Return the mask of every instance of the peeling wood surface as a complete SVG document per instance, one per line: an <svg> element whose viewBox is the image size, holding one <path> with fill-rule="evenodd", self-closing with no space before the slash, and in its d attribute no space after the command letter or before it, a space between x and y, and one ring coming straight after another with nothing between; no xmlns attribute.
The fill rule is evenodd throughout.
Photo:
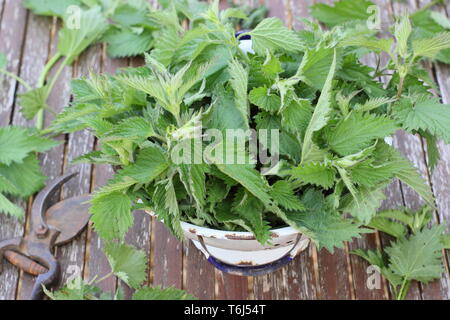
<svg viewBox="0 0 450 320"><path fill-rule="evenodd" d="M381 299L393 297L385 281L371 282L370 277L374 273L366 262L350 254L351 249L381 248L389 245L391 238L378 234L367 235L335 251L334 255L318 250L312 245L287 266L269 275L245 278L225 274L213 268L192 244L178 242L163 225L142 212L136 212L134 226L127 235L127 242L146 251L149 257L148 284L166 287L171 286L184 289L202 299ZM56 19L34 16L21 7L20 0L0 0L0 52L6 53L9 61L8 70L19 75L34 84L42 68L55 51L60 25ZM80 171L79 175L62 190L61 198L88 193L105 184L112 173L111 167L100 165L72 165L71 160L98 147L97 142L90 132L86 131L56 138L62 141L61 145L41 157L44 172L51 179L68 172ZM426 167L426 143L417 137L399 131L394 140L395 146L416 165L433 190L437 203L435 221L446 221L450 232L450 181L450 146L439 143L442 160L432 174ZM56 254L61 263L64 281L79 273L88 281L96 276L101 277L109 273L109 265L102 252L103 244L90 225L87 230L68 245L58 249ZM103 45L97 45L92 47L77 60L74 65L65 69L49 100L51 107L58 112L70 101L70 78L88 74L91 69L97 72L113 73L118 68L143 65L142 59L108 59ZM332 0L235 0L236 3L244 3L254 6L264 3L270 7L270 15L279 17L290 27L300 29L304 24L297 18L308 17L308 6L317 2L332 3ZM11 124L31 126L34 124L22 118L16 94L23 92L23 88L12 79L0 78L0 126ZM0 275L0 300L13 299L26 299L29 295L34 281L33 277L23 274L6 262L2 262L5 271ZM426 286L414 284L407 299L450 299L450 280L448 272L449 257L446 256L447 271L441 280ZM396 181L386 191L386 199L382 207L391 208L403 206L417 208L422 204L421 199L406 186ZM383 22L392 21L393 15L424 6L430 0L410 0L402 2L385 0L374 0L381 8ZM450 103L450 68L440 64L428 64L427 67L440 88L443 103ZM0 215L0 240L22 235L27 229L28 223L21 225L13 219ZM133 292L120 281L110 277L99 284L104 290L113 291L120 287L124 289L125 297L130 298ZM45 119L46 126L52 121L53 115L47 111ZM18 203L27 210L31 200ZM441 13L450 14L450 4ZM151 0L152 5L156 6L157 1ZM226 1L222 1L222 7L226 7ZM367 63L373 63L369 56Z"/></svg>

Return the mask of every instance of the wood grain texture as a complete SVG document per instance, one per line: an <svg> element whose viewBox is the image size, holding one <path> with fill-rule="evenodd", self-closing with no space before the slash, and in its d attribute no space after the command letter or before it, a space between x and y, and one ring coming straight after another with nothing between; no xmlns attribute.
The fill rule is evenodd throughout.
<svg viewBox="0 0 450 320"><path fill-rule="evenodd" d="M215 269L205 258L205 257L201 251L197 249L191 241L187 241L183 243L184 247L184 256L183 289L189 293L202 300L214 299L215 295Z"/></svg>
<svg viewBox="0 0 450 320"><path fill-rule="evenodd" d="M27 33L24 45L20 71L20 76L28 83L34 86L38 80L39 76L47 61L49 53L49 46L51 42L51 34L52 20L48 18L28 14ZM51 153L40 155L41 164L43 173L48 177L47 181L51 181L54 178L60 175L62 160L61 152L64 150L60 147ZM17 295L17 299L28 299L34 284L35 278L25 273L21 272L20 280ZM20 111L21 106L16 98L13 119L13 123L17 125L34 127L34 120L25 120ZM49 159L52 155L59 159L59 166L55 166L54 161L43 161L43 158ZM21 85L18 90L18 93L23 93L27 91ZM31 211L27 216L28 226L31 216ZM46 115L49 121L53 116L51 113ZM54 152L59 150L59 155Z"/></svg>
<svg viewBox="0 0 450 320"><path fill-rule="evenodd" d="M153 285L165 287L173 286L181 289L183 286L183 244L174 237L165 225L155 219L152 231L152 264L151 264L153 276Z"/></svg>
<svg viewBox="0 0 450 320"><path fill-rule="evenodd" d="M3 11L0 27L0 52L6 54L8 61L8 71L17 74L20 69L20 63L27 21L27 13L16 0L2 3ZM15 80L6 77L0 76L0 126L5 126L9 124L13 114L13 108L17 84ZM0 275L0 300L8 300L15 299L19 275L19 271L13 266L5 261L0 261L3 267L3 271ZM18 220L0 213L0 240L4 240L23 235L24 229L23 225L17 221ZM22 202L16 202L25 208L27 203Z"/></svg>
<svg viewBox="0 0 450 320"><path fill-rule="evenodd" d="M450 184L448 179L450 172L450 146L440 140L438 147L441 154L441 160L431 176L431 181L436 199L437 209L435 219L439 222L446 224L448 233L450 230L450 201L448 195L450 191ZM433 283L428 286L424 287L424 299L450 299L450 293L449 260L448 251L445 254L446 267L442 279ZM432 66L431 73L435 75L435 79L438 84L440 89L442 102L448 104L450 103L450 92L449 88L450 78L450 70L448 65L437 63ZM450 6L447 2L447 7L436 7L435 9L448 16L450 12ZM430 1L417 1L418 7L421 7Z"/></svg>
<svg viewBox="0 0 450 320"><path fill-rule="evenodd" d="M426 154L424 149L423 142L420 137L411 135L404 132L398 132L395 143L396 147L418 168L422 176L429 185L434 189L434 185L430 179L430 173L427 167L426 160ZM441 280L433 282L427 285L420 284L421 297L424 299L432 299L448 297L449 279L448 274L444 274ZM402 190L405 204L408 208L417 209L421 207L424 203L422 199L410 188L402 184ZM409 1L406 3L391 2L393 13L398 16L402 14L414 12L417 8L417 3L414 1ZM439 208L435 214L438 216ZM436 197L437 197L435 190L433 190ZM434 219L438 222L440 219Z"/></svg>
<svg viewBox="0 0 450 320"><path fill-rule="evenodd" d="M27 12L21 5L20 1L9 1L4 3L3 16L0 28L0 52L6 55L8 63L8 71L15 74L19 74L22 51L26 31L27 17ZM17 81L2 75L0 78L0 125L2 126L9 125L15 99L15 93L17 89Z"/></svg>

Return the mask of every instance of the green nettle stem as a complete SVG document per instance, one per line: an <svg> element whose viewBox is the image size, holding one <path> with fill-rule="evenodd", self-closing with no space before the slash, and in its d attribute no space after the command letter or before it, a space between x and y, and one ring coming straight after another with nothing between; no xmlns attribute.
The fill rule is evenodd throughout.
<svg viewBox="0 0 450 320"><path fill-rule="evenodd" d="M0 69L0 73L6 75L6 76L11 78L17 81L18 82L28 90L32 90L31 86L24 80L16 75L4 69Z"/></svg>
<svg viewBox="0 0 450 320"><path fill-rule="evenodd" d="M396 299L399 300L404 300L409 289L410 281L409 281L405 278L401 286L400 290L397 295Z"/></svg>
<svg viewBox="0 0 450 320"><path fill-rule="evenodd" d="M58 53L53 56L46 65L43 70L41 74L37 84L37 88L42 88L44 85L49 72L62 57L61 53ZM56 82L63 70L67 64L68 59L66 58L62 64L59 67L48 86L47 95L49 95L53 88ZM38 130L42 130L44 125L44 110L39 110L36 116L36 127Z"/></svg>

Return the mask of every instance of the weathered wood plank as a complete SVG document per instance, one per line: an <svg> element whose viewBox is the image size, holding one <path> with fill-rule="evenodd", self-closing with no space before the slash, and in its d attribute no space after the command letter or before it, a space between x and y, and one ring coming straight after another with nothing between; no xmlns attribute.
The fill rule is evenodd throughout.
<svg viewBox="0 0 450 320"><path fill-rule="evenodd" d="M22 49L26 32L27 12L21 5L20 1L10 1L4 4L3 17L0 28L0 52L6 55L8 62L8 71L14 74L18 74L20 67L20 62L22 54ZM0 125L2 126L9 125L15 99L15 94L17 87L17 82L10 78L4 77L3 74L0 78Z"/></svg>
<svg viewBox="0 0 450 320"><path fill-rule="evenodd" d="M49 47L51 40L52 19L29 14L28 19L27 35L26 35L20 72L21 77L30 84L34 86L38 80L39 76L47 61L49 54ZM63 150L63 144L50 152L40 156L43 174L48 177L47 182L60 175L62 162L62 155L60 154ZM35 282L35 278L25 273L21 273L18 293L17 294L17 299L28 299ZM16 99L13 119L13 123L33 127L34 121L25 119L20 112L21 107ZM47 113L45 119L48 123L54 117L52 113ZM26 91L24 87L20 87L17 93L22 93ZM29 211L27 219L29 224L31 216Z"/></svg>
<svg viewBox="0 0 450 320"><path fill-rule="evenodd" d="M205 300L215 299L215 269L205 258L202 252L196 248L191 241L186 241L183 243L184 247L184 254L183 289L200 299Z"/></svg>
<svg viewBox="0 0 450 320"><path fill-rule="evenodd" d="M400 132L396 141L396 145L400 151L414 163L425 180L433 187L433 183L430 180L430 174L427 167L425 149L424 151L423 142L419 137ZM435 281L428 285L420 285L422 299L441 299L448 295L448 287L449 285L448 274L444 274L444 277L439 281ZM402 189L406 206L413 209L418 209L424 204L423 200L412 190L408 187L402 185ZM417 4L414 0L407 3L401 3L391 2L393 11L397 16L406 13L415 11L417 8ZM436 197L438 195L434 192Z"/></svg>
<svg viewBox="0 0 450 320"><path fill-rule="evenodd" d="M0 26L0 52L6 54L8 61L8 71L17 74L20 67L21 55L26 27L27 19L27 14L18 1L11 2L2 2L2 18ZM10 78L0 76L0 126L5 126L9 124L13 114L13 107L15 99L15 93L17 85L16 81ZM19 275L18 269L5 261L0 261L4 270L0 275L0 300L10 300L15 299ZM25 227L14 218L0 214L0 240L8 239L22 235ZM22 202L17 202L20 204L26 208L26 203Z"/></svg>
<svg viewBox="0 0 450 320"><path fill-rule="evenodd" d="M441 156L441 160L431 176L431 180L436 198L437 210L436 220L447 225L447 232L450 232L450 204L448 196L450 189L450 184L447 178L450 172L450 146L439 140L438 146ZM448 104L450 103L450 92L449 88L450 78L450 69L448 65L444 65L439 63L434 64L435 78L440 88L442 102ZM434 283L432 285L438 287L430 292L426 291L425 299L449 299L450 295L449 262L450 263L448 252L445 252L446 258L446 266L443 277L438 285ZM437 8L441 12L449 16L450 10L450 6L447 2L446 10ZM429 1L418 1L420 8Z"/></svg>
<svg viewBox="0 0 450 320"><path fill-rule="evenodd" d="M181 289L183 286L183 249L182 251L183 244L174 237L164 224L154 219L152 231L152 253L151 266L153 285L165 287L173 286Z"/></svg>

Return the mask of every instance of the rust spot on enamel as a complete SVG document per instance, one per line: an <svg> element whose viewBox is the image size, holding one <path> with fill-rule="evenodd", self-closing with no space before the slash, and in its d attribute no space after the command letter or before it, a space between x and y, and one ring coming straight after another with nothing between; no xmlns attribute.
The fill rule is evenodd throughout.
<svg viewBox="0 0 450 320"><path fill-rule="evenodd" d="M189 229L189 233L190 232L194 234L198 233L197 232L196 229L191 229L193 228Z"/></svg>
<svg viewBox="0 0 450 320"><path fill-rule="evenodd" d="M249 261L241 261L237 263L237 265L244 266L252 266L253 264L253 262Z"/></svg>
<svg viewBox="0 0 450 320"><path fill-rule="evenodd" d="M276 233L272 232L271 235L272 238L277 238L280 236Z"/></svg>
<svg viewBox="0 0 450 320"><path fill-rule="evenodd" d="M232 240L256 240L256 238L255 237L251 235L252 236L242 236L234 234L228 234L224 236L227 237L225 238Z"/></svg>

